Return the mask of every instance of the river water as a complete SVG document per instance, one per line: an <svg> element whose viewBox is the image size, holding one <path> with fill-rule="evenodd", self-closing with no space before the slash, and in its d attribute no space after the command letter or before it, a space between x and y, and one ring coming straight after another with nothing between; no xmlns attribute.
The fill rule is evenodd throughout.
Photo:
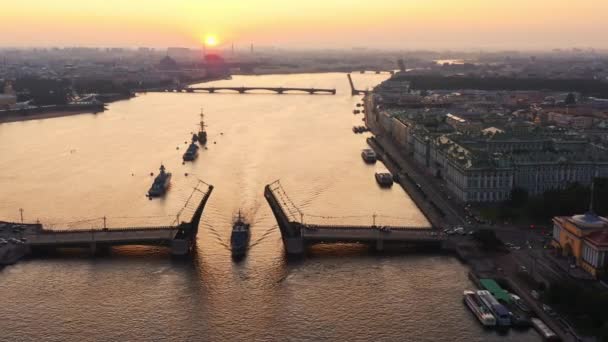
<svg viewBox="0 0 608 342"><path fill-rule="evenodd" d="M377 187L373 175L377 167L363 164L359 151L365 147L365 135L354 135L351 130L363 117L351 113L360 98L351 97L346 74L306 74L298 75L239 76L212 84L236 86L284 86L337 88L338 95L276 94L142 94L131 100L113 103L104 113L0 124L0 219L18 221L21 207L26 221L37 221L55 228L99 227L105 215L108 226L171 224L199 178L216 186L202 218L196 253L190 260L172 260L164 249L144 247L114 248L109 256L91 258L72 252L21 262L0 271L0 340L13 341L199 340L222 341L251 340L508 341L540 341L536 333L511 331L505 335L483 329L462 303L462 290L474 287L467 278L467 268L451 257L431 255L374 256L359 246L317 246L301 262L286 262L278 229L263 195L263 186L279 178L285 190L308 222L370 224L391 224L424 227L429 224L400 186L385 191ZM252 224L252 246L245 261L233 264L228 247L232 218L240 209ZM196 131L201 106L205 112L209 142L195 162L183 165L181 159L191 132ZM144 196L161 162L173 173L172 187L165 199L149 200ZM372 87L387 76L354 74L358 88Z"/></svg>

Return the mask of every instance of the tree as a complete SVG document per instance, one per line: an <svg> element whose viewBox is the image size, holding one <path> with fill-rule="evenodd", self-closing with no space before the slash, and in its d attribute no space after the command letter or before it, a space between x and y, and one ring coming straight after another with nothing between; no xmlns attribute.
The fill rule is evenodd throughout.
<svg viewBox="0 0 608 342"><path fill-rule="evenodd" d="M512 207L519 208L523 207L527 202L528 200L528 192L525 188L516 187L511 190L510 196L509 203Z"/></svg>
<svg viewBox="0 0 608 342"><path fill-rule="evenodd" d="M503 245L502 241L497 238L496 234L493 230L485 229L480 229L474 233L474 237L481 245L483 249L488 250L495 250Z"/></svg>
<svg viewBox="0 0 608 342"><path fill-rule="evenodd" d="M565 100L565 104L569 105L573 105L576 104L576 98L574 94L572 93L568 93Z"/></svg>

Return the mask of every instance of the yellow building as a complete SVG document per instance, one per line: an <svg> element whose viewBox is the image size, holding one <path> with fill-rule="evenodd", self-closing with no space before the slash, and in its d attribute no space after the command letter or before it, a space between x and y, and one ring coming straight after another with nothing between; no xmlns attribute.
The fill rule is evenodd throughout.
<svg viewBox="0 0 608 342"><path fill-rule="evenodd" d="M583 215L554 217L553 221L554 225L553 230L553 246L560 250L563 256L572 257L575 261L577 266L582 268L596 277L608 268L608 219L604 217L600 217L591 211Z"/></svg>

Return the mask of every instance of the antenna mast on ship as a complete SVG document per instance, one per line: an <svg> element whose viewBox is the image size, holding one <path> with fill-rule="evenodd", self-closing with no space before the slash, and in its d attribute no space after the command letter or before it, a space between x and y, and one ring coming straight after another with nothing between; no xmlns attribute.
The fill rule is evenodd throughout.
<svg viewBox="0 0 608 342"><path fill-rule="evenodd" d="M205 130L206 124L205 126L204 119L204 113L202 107L201 109L200 118L201 116L200 123L200 129L197 136L198 140L201 145L205 145L207 141L207 134Z"/></svg>
<svg viewBox="0 0 608 342"><path fill-rule="evenodd" d="M204 132L205 131L204 127L205 129L204 118L204 113L202 108L201 107L201 111L200 118L201 116L200 124L200 128L201 132Z"/></svg>

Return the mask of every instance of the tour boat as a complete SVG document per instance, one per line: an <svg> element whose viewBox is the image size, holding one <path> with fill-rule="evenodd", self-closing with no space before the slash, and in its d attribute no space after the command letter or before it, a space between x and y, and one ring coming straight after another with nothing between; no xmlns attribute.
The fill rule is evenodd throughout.
<svg viewBox="0 0 608 342"><path fill-rule="evenodd" d="M466 290L464 293L463 299L465 303L468 307L475 315L480 322L485 326L496 326L496 319L494 315L490 311L487 306L483 303L475 292Z"/></svg>
<svg viewBox="0 0 608 342"><path fill-rule="evenodd" d="M151 187L148 192L149 197L156 197L163 196L166 192L169 186L172 175L170 172L166 172L164 165L161 164L160 171L159 175L155 178L153 183Z"/></svg>
<svg viewBox="0 0 608 342"><path fill-rule="evenodd" d="M507 327L511 325L511 317L510 313L503 305L499 303L496 299L489 291L485 290L478 290L477 295L494 316L496 319L499 326Z"/></svg>

